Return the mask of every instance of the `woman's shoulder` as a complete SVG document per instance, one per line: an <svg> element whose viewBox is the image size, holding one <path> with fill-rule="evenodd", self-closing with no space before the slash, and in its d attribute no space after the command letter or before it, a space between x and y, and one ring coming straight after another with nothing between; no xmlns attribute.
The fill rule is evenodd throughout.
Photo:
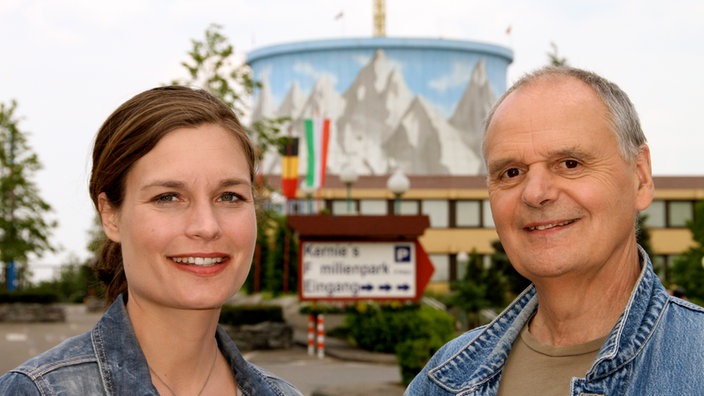
<svg viewBox="0 0 704 396"><path fill-rule="evenodd" d="M250 362L248 362L251 368L257 371L270 386L272 388L278 391L277 393L286 396L303 396L301 392L297 388L287 381L279 377L265 369Z"/></svg>
<svg viewBox="0 0 704 396"><path fill-rule="evenodd" d="M36 390L38 382L57 377L74 375L78 368L90 363L95 363L97 359L93 350L90 333L85 333L66 340L60 344L44 352L33 357L0 377L0 394L16 394L10 390L32 389ZM26 394L21 392L18 394Z"/></svg>

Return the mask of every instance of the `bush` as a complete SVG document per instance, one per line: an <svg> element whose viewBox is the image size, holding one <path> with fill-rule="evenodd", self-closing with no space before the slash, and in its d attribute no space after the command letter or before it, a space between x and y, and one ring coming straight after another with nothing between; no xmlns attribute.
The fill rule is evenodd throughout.
<svg viewBox="0 0 704 396"><path fill-rule="evenodd" d="M359 304L357 309L349 312L345 318L345 327L350 338L359 347L371 351L391 353L395 353L399 363L403 382L406 386L410 381L422 368L435 351L455 336L454 321L453 317L447 313L427 306L409 305L398 306L388 305L382 306L375 304Z"/></svg>
<svg viewBox="0 0 704 396"><path fill-rule="evenodd" d="M277 305L223 305L220 316L220 323L233 326L256 324L264 322L274 322L285 323L282 307Z"/></svg>
<svg viewBox="0 0 704 396"><path fill-rule="evenodd" d="M0 303L34 303L49 304L59 302L60 299L57 293L45 291L36 291L28 290L30 291L0 292Z"/></svg>
<svg viewBox="0 0 704 396"><path fill-rule="evenodd" d="M422 369L430 358L448 340L442 341L436 337L432 337L428 339L412 339L404 341L398 345L396 355L399 363L403 385L407 386Z"/></svg>

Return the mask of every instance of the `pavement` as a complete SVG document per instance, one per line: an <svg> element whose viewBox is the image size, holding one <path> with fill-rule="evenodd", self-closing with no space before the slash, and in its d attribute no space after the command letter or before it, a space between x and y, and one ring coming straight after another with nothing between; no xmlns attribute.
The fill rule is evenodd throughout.
<svg viewBox="0 0 704 396"><path fill-rule="evenodd" d="M332 337L325 337L325 357L307 354L307 315L300 314L296 296L288 296L272 302L282 305L287 322L294 327L294 347L287 350L261 350L245 352L245 357L252 362L265 368L288 380L296 386L307 396L402 396L404 388L400 384L400 372L395 355L365 351L355 347L345 340ZM102 314L88 312L83 305L66 305L67 320L63 323L0 323L0 375L15 367L29 358L54 346L67 338L90 330ZM342 315L325 315L327 330L342 324ZM257 296L247 296L248 302L256 302Z"/></svg>

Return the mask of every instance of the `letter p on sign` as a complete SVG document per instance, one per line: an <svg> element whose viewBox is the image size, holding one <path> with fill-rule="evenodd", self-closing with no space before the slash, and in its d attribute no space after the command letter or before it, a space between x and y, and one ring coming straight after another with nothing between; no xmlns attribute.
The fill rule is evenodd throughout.
<svg viewBox="0 0 704 396"><path fill-rule="evenodd" d="M395 262L400 263L409 263L411 260L411 247L407 245L403 246L395 246Z"/></svg>

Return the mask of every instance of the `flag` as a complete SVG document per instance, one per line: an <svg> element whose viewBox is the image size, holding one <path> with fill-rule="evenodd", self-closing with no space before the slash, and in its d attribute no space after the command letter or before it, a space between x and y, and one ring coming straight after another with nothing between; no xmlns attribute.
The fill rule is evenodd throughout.
<svg viewBox="0 0 704 396"><path fill-rule="evenodd" d="M282 158L281 188L284 196L288 199L295 199L297 190L298 180L298 161L299 137L289 137L281 152Z"/></svg>
<svg viewBox="0 0 704 396"><path fill-rule="evenodd" d="M326 118L304 119L306 137L307 155L307 168L306 185L314 189L318 189L324 185L326 172L328 148L330 132L330 119Z"/></svg>

